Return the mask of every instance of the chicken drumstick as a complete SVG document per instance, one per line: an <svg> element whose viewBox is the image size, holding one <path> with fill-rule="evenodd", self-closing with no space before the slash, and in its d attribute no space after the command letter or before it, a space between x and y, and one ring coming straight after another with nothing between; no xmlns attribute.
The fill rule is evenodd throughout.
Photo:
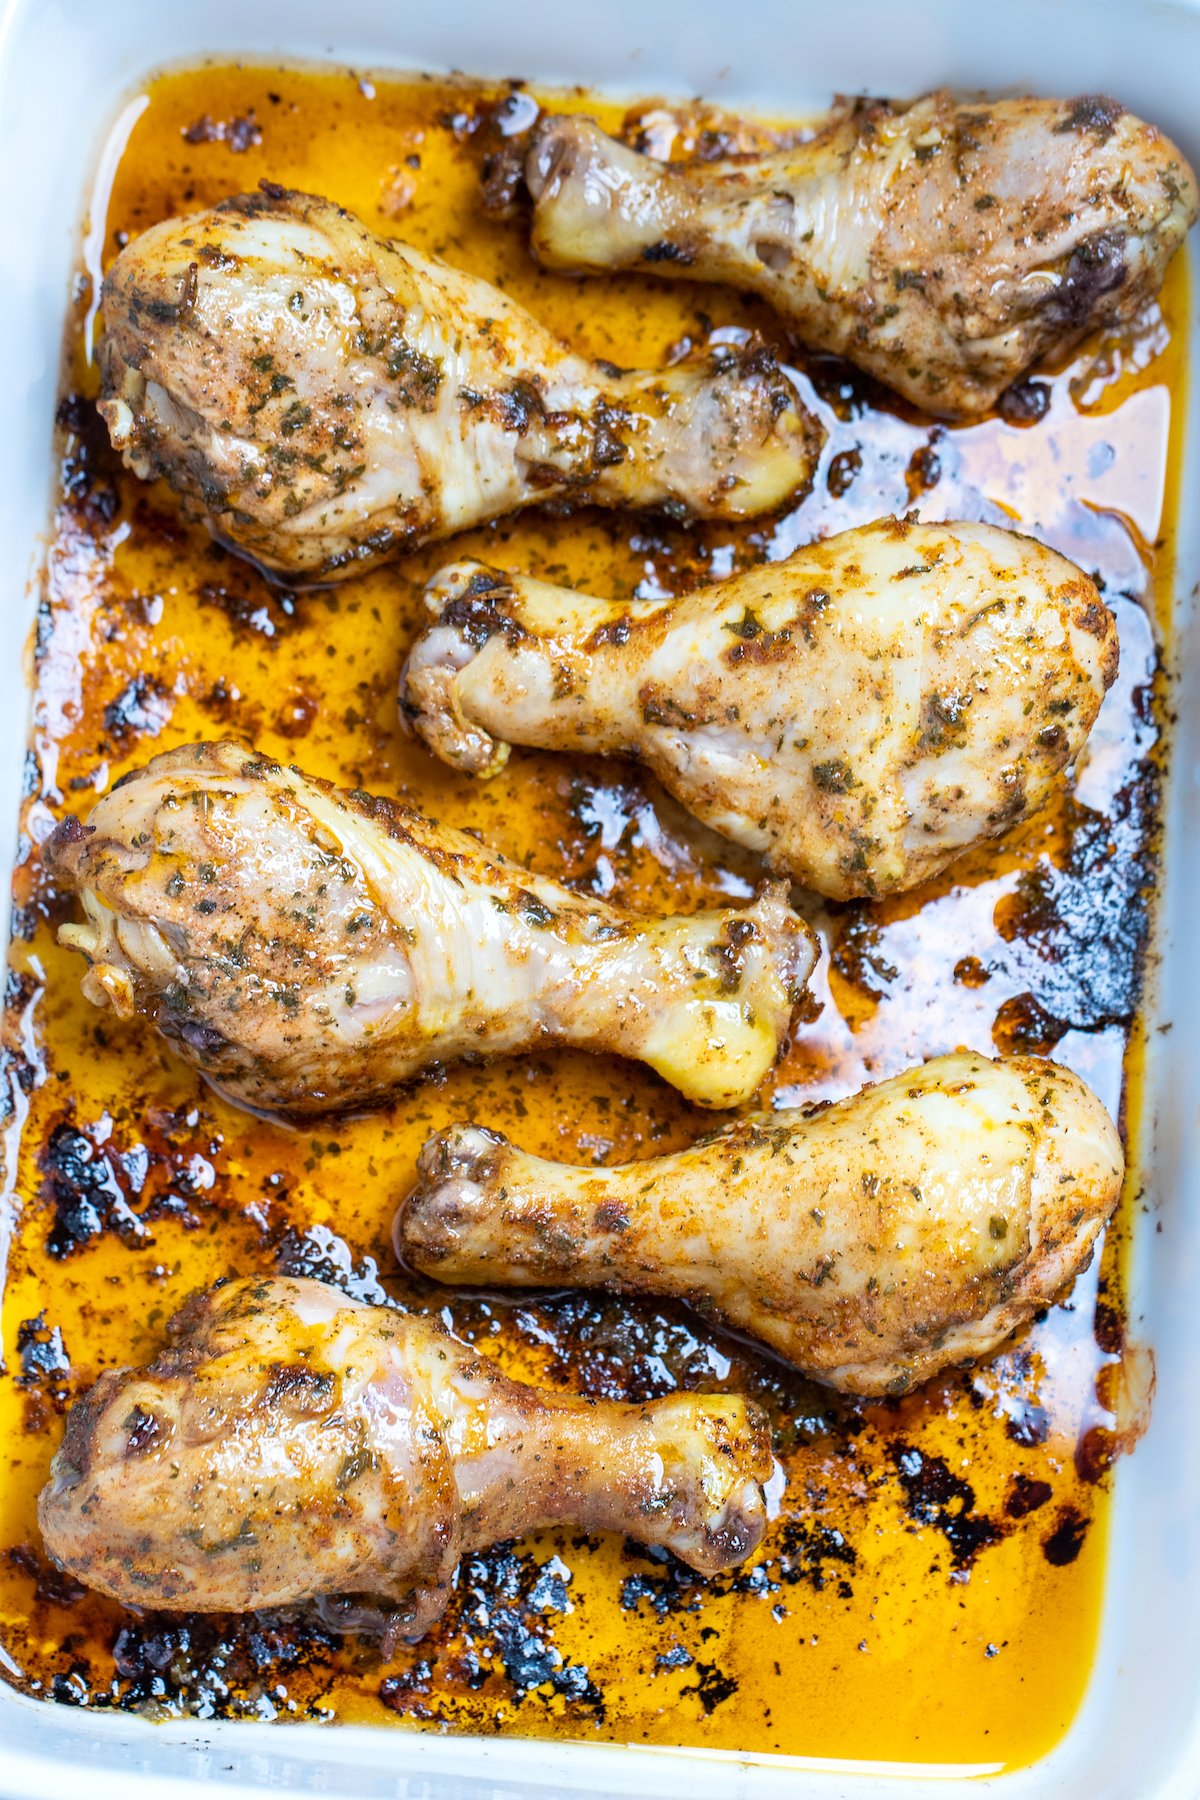
<svg viewBox="0 0 1200 1800"><path fill-rule="evenodd" d="M953 1363L989 1354L1083 1269L1119 1195L1124 1163L1120 1140L1101 1102L1074 1073L1040 1059L959 1053L941 1057L823 1110L782 1112L730 1124L689 1150L612 1168L581 1169L541 1160L479 1126L455 1125L429 1139L419 1158L417 1186L396 1216L398 1253L424 1273L445 1281L525 1286L571 1284L678 1296L748 1332L819 1380L859 1394L900 1393Z"/></svg>
<svg viewBox="0 0 1200 1800"><path fill-rule="evenodd" d="M1011 532L979 524L925 524L888 519L840 535L676 600L619 604L464 561L444 569L429 583L426 602L436 618L409 655L400 686L401 717L444 761L484 776L502 767L511 743L639 757L682 804L717 830L764 855L778 871L830 897L872 896L919 884L976 841L996 835L1045 804L1054 779L1083 744L1117 668L1116 626L1092 582L1062 556Z"/></svg>
<svg viewBox="0 0 1200 1800"><path fill-rule="evenodd" d="M657 275L727 282L768 299L812 347L840 353L931 413L953 417L978 415L1039 359L1064 352L1090 328L1127 326L1153 295L1197 212L1196 178L1180 151L1157 131L1105 97L957 102L943 90L901 107L877 100L844 106L810 142L761 157L668 166L628 149L581 116L550 116L536 129L524 168L534 202L532 248L547 267L574 270L640 269Z"/></svg>
<svg viewBox="0 0 1200 1800"><path fill-rule="evenodd" d="M396 1606L389 1633L417 1638L441 1614L459 1558L473 1550L550 1524L621 1532L670 1550L704 1574L742 1562L759 1545L767 1518L762 1486L774 1469L765 1417L753 1403L731 1395L674 1395L642 1406L554 1395L514 1382L431 1320L367 1305L315 1280L240 1279L193 1298L171 1324L171 1346L149 1368L108 1370L73 1408L37 1513L47 1548L57 1563L90 1586L135 1607L245 1611L327 1596L372 1595Z"/></svg>
<svg viewBox="0 0 1200 1800"><path fill-rule="evenodd" d="M629 915L489 853L476 839L392 803L316 781L228 742L193 745L162 754L118 783L83 823L68 817L43 846L49 868L82 895L87 923L62 926L60 938L89 958L84 992L123 1017L144 1013L179 1052L234 1098L258 1107L309 1115L375 1102L430 1063L474 1053L500 1054L558 1041L640 1057L700 1104L727 1107L750 1097L771 1068L816 955L813 935L789 908L783 884L765 885L751 907L660 918Z"/></svg>
<svg viewBox="0 0 1200 1800"><path fill-rule="evenodd" d="M262 192L150 228L121 253L105 278L101 408L116 446L140 476L164 476L222 539L271 570L313 581L343 578L381 558L544 500L572 496L615 507L659 507L699 517L738 518L765 512L809 484L823 433L765 350L722 348L664 371L626 373L573 354L523 310L485 282L372 233L331 202L267 185Z"/></svg>

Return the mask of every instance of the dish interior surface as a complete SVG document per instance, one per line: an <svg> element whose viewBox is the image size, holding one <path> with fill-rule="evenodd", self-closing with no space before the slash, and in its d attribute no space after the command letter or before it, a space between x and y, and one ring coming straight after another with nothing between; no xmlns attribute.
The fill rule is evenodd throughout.
<svg viewBox="0 0 1200 1800"><path fill-rule="evenodd" d="M673 594L888 511L986 519L1032 531L1097 576L1121 629L1121 671L1074 781L1052 808L912 895L807 911L827 942L811 1008L760 1101L774 1107L833 1097L957 1045L1052 1054L1086 1077L1137 1141L1137 1010L1157 843L1162 651L1169 637L1187 297L1182 258L1135 334L1085 347L1043 382L1044 417L934 427L832 359L801 355L768 310L727 291L626 277L575 282L535 268L520 225L489 219L479 201L479 163L496 85L216 64L156 78L121 116L110 189L96 198L69 326L60 487L34 649L36 684L5 1017L8 1188L20 1205L4 1293L0 1427L8 1461L0 1491L0 1643L13 1685L66 1703L171 1716L310 1717L836 1757L1018 1767L1046 1753L1071 1723L1088 1679L1099 1621L1111 1463L1143 1424L1151 1359L1124 1329L1123 1266L1137 1205L1137 1167L1103 1253L1064 1300L996 1358L894 1402L842 1401L679 1307L569 1293L512 1297L442 1290L394 1265L388 1227L424 1137L450 1120L472 1116L534 1151L579 1163L626 1160L684 1146L713 1124L640 1067L566 1052L440 1071L376 1114L295 1128L229 1106L139 1028L122 1026L81 999L78 961L53 941L73 902L54 891L37 853L52 824L163 747L231 734L312 773L409 800L539 869L635 907L684 910L753 891L756 860L702 832L631 766L522 752L489 784L453 775L398 732L395 683L429 572L459 552L612 596ZM120 469L91 406L99 273L126 239L157 220L251 188L262 178L329 195L368 222L496 282L577 347L624 365L655 366L715 332L754 329L782 350L829 435L813 495L780 518L737 528L577 512L531 514L421 552L327 593L277 589L180 519L172 497ZM68 1404L106 1367L151 1358L183 1297L220 1276L266 1269L320 1276L363 1298L432 1312L518 1375L585 1393L639 1399L680 1387L738 1387L765 1401L789 1478L780 1513L755 1564L713 1583L633 1545L546 1534L467 1559L445 1621L383 1667L370 1639L340 1639L313 1616L138 1618L81 1591L45 1563L33 1514ZM554 95L665 153L704 153L730 125L717 115Z"/></svg>

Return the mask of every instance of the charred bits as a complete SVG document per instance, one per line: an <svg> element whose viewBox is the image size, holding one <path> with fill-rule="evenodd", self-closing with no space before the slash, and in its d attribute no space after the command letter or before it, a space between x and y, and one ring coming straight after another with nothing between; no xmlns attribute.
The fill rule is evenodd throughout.
<svg viewBox="0 0 1200 1800"><path fill-rule="evenodd" d="M250 107L245 114L237 115L229 120L215 120L208 114L202 115L186 127L181 128L181 136L187 144L194 146L222 143L234 154L241 154L260 145L264 139L262 129L255 115L254 107Z"/></svg>
<svg viewBox="0 0 1200 1800"><path fill-rule="evenodd" d="M63 504L77 509L85 526L92 530L99 530L112 524L121 508L116 478L119 465L103 422L93 402L73 391L60 400L55 422L63 434L63 451L60 473Z"/></svg>
<svg viewBox="0 0 1200 1800"><path fill-rule="evenodd" d="M680 1690L681 1697L693 1695L698 1699L705 1716L711 1715L715 1708L736 1693L739 1685L736 1679L720 1670L715 1663L698 1662L695 1666L698 1679Z"/></svg>
<svg viewBox="0 0 1200 1800"><path fill-rule="evenodd" d="M192 1117L160 1112L147 1117L144 1140L122 1146L109 1137L102 1139L66 1118L52 1128L38 1160L43 1173L41 1196L53 1215L45 1246L55 1259L68 1257L103 1233L111 1233L130 1246L147 1247L154 1242L151 1224L172 1217L189 1230L200 1225L199 1213L211 1204L216 1175L209 1158L200 1154L190 1133ZM219 1140L207 1143L209 1157L219 1154Z"/></svg>
<svg viewBox="0 0 1200 1800"><path fill-rule="evenodd" d="M1017 1519L1026 1517L1049 1502L1054 1492L1049 1482L1021 1474L1014 1477L1005 1502L1005 1512L1010 1518Z"/></svg>
<svg viewBox="0 0 1200 1800"><path fill-rule="evenodd" d="M72 1606L85 1596L86 1589L69 1574L57 1568L36 1550L27 1545L17 1545L7 1553L10 1565L34 1581L36 1600L58 1606Z"/></svg>
<svg viewBox="0 0 1200 1800"><path fill-rule="evenodd" d="M23 1429L30 1434L45 1430L56 1415L62 1415L75 1396L70 1362L60 1327L47 1325L44 1308L39 1314L18 1324L16 1344L21 1373L16 1377L16 1386L24 1391Z"/></svg>
<svg viewBox="0 0 1200 1800"><path fill-rule="evenodd" d="M867 908L855 906L847 911L831 952L833 965L841 977L871 1000L878 1000L898 977L900 971L883 954L883 932Z"/></svg>
<svg viewBox="0 0 1200 1800"><path fill-rule="evenodd" d="M1042 1541L1042 1552L1047 1562L1056 1567L1063 1567L1075 1561L1081 1551L1090 1520L1069 1504L1060 1509L1055 1527Z"/></svg>
<svg viewBox="0 0 1200 1800"><path fill-rule="evenodd" d="M140 672L105 706L102 717L104 729L108 737L124 749L137 737L156 737L169 720L173 707L173 698L168 688L156 677Z"/></svg>
<svg viewBox="0 0 1200 1800"><path fill-rule="evenodd" d="M1028 982L1027 1009L1038 1008L1037 1029L1047 1038L1044 1020L1057 1021L1059 1037L1068 1028L1088 1030L1130 1022L1140 1000L1150 892L1156 877L1154 826L1158 816L1158 775L1152 764L1143 761L1135 770L1135 779L1116 796L1111 818L1068 801L1064 812L1071 843L1063 869L1043 860L1021 877L1015 894L997 910L997 927L1008 943L1011 973Z"/></svg>
<svg viewBox="0 0 1200 1800"><path fill-rule="evenodd" d="M517 1708L534 1700L547 1708L560 1699L600 1724L604 1718L604 1699L585 1665L565 1658L553 1643L553 1615L570 1610L568 1586L572 1576L555 1555L541 1561L504 1543L463 1558L449 1611L420 1646L425 1669L387 1676L380 1694L390 1709L419 1717L442 1717L440 1710L420 1711L427 1703L413 1697L437 1688L465 1685L470 1689L500 1690Z"/></svg>
<svg viewBox="0 0 1200 1800"><path fill-rule="evenodd" d="M891 1446L891 1456L904 1494L906 1515L917 1526L932 1526L944 1535L950 1550L952 1566L956 1571L969 1569L980 1551L998 1542L1005 1534L1004 1526L977 1512L975 1491L971 1484L952 1473L944 1459L900 1442Z"/></svg>
<svg viewBox="0 0 1200 1800"><path fill-rule="evenodd" d="M347 1243L323 1224L312 1224L302 1231L288 1224L275 1243L276 1272L289 1277L314 1279L340 1289L359 1301L374 1305L395 1304L380 1282L376 1260L367 1254L357 1259Z"/></svg>

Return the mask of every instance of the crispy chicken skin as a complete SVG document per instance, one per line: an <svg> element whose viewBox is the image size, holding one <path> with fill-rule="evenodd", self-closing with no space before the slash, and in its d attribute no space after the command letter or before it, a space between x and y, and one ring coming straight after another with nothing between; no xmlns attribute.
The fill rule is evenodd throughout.
<svg viewBox="0 0 1200 1800"><path fill-rule="evenodd" d="M193 1298L170 1325L170 1347L149 1368L108 1370L73 1408L37 1512L46 1547L57 1563L89 1586L136 1607L244 1611L330 1596L371 1595L394 1607L389 1635L418 1637L442 1611L461 1555L546 1525L617 1531L668 1549L705 1575L736 1565L755 1551L766 1525L763 1485L774 1470L766 1418L753 1403L731 1395L676 1395L641 1406L557 1396L513 1381L430 1319L366 1305L314 1280L240 1279Z"/></svg>
<svg viewBox="0 0 1200 1800"><path fill-rule="evenodd" d="M769 510L808 486L823 433L765 349L724 347L665 371L625 373L573 354L525 312L486 283L396 242L383 241L330 201L269 186L201 213L155 225L122 251L105 280L101 410L127 463L142 477L166 476L191 512L206 516L217 535L270 570L310 580L336 580L384 557L547 499L573 496L615 507L668 507L680 515L736 519Z"/></svg>
<svg viewBox="0 0 1200 1800"><path fill-rule="evenodd" d="M616 142L583 116L549 116L535 133L524 169L533 207L532 248L546 267L583 271L627 269L730 284L765 297L816 349L838 352L932 414L977 416L1039 359L1060 354L1090 329L1125 325L1158 290L1167 264L1197 214L1197 181L1173 143L1106 97L958 102L941 90L903 107L877 100L844 105L810 142L767 155L729 161L663 165Z"/></svg>
<svg viewBox="0 0 1200 1800"><path fill-rule="evenodd" d="M683 805L719 832L764 855L777 870L831 898L878 895L921 883L978 840L996 835L1044 804L1059 773L1082 747L1118 665L1116 628L1094 585L1077 567L1035 541L987 525L886 520L832 538L677 600L617 604L466 561L445 567L429 584L426 599L435 619L409 655L400 686L401 717L438 756L461 769L487 776L502 766L511 743L588 753L609 752L640 758Z"/></svg>
<svg viewBox="0 0 1200 1800"><path fill-rule="evenodd" d="M82 823L70 817L48 838L44 852L51 871L82 896L87 922L62 926L60 937L90 961L83 990L127 1019L140 1012L221 1090L252 1106L306 1116L378 1101L428 1064L474 1053L503 1054L554 1041L640 1057L700 1104L729 1107L751 1096L773 1064L817 952L811 932L789 908L783 884L765 885L751 907L661 918L630 915L508 862L470 837L385 800L337 789L228 742L170 750L121 780Z"/></svg>
<svg viewBox="0 0 1200 1800"><path fill-rule="evenodd" d="M941 1057L825 1109L784 1111L727 1125L689 1150L608 1169L581 1169L541 1160L478 1125L454 1125L430 1138L420 1155L417 1186L398 1212L394 1234L401 1257L443 1282L520 1286L570 1284L678 1297L754 1336L810 1375L844 1391L869 1395L901 1393L952 1364L988 1355L1084 1268L1119 1196L1124 1164L1120 1139L1100 1101L1073 1072L1035 1058L988 1059L966 1052Z"/></svg>

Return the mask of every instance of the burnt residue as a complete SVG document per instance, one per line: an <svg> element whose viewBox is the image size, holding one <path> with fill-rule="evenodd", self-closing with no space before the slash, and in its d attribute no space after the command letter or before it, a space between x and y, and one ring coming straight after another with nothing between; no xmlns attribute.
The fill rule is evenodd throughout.
<svg viewBox="0 0 1200 1800"><path fill-rule="evenodd" d="M779 1595L801 1586L816 1596L827 1592L840 1603L853 1603L856 1594L851 1577L858 1564L858 1553L839 1527L800 1517L788 1517L768 1537L763 1553L753 1565L705 1579L664 1549L628 1542L625 1553L639 1566L621 1581L620 1603L625 1610L636 1613L644 1609L660 1621L702 1616L708 1596L726 1594L750 1596L780 1608Z"/></svg>
<svg viewBox="0 0 1200 1800"><path fill-rule="evenodd" d="M45 1308L37 1316L20 1321L17 1328L16 1345L19 1372L15 1377L15 1386L21 1391L23 1406L21 1425L24 1432L30 1435L46 1431L56 1418L61 1418L80 1391L80 1382L75 1378L60 1325L48 1323Z"/></svg>
<svg viewBox="0 0 1200 1800"><path fill-rule="evenodd" d="M183 141L192 147L217 143L224 144L233 154L241 154L262 144L263 138L262 128L252 106L246 113L236 115L228 120L214 120L207 112L180 130Z"/></svg>
<svg viewBox="0 0 1200 1800"><path fill-rule="evenodd" d="M446 1719L445 1700L457 1691L500 1698L513 1707L565 1705L567 1716L581 1722L603 1723L605 1700L586 1666L563 1656L553 1642L553 1620L570 1609L571 1571L556 1555L541 1559L505 1543L463 1559L447 1619L417 1649L400 1653L409 1666L385 1675L380 1695L391 1710L427 1720Z"/></svg>
<svg viewBox="0 0 1200 1800"><path fill-rule="evenodd" d="M839 452L830 459L826 479L829 492L836 499L840 499L848 493L862 469L863 461L861 451L856 447Z"/></svg>
<svg viewBox="0 0 1200 1800"><path fill-rule="evenodd" d="M104 1231L115 1230L132 1240L147 1236L147 1228L135 1205L145 1180L145 1169L139 1158L104 1152L90 1137L66 1121L52 1130L41 1162L46 1176L43 1196L53 1208L53 1222L46 1243L51 1255L59 1259L70 1255Z"/></svg>
<svg viewBox="0 0 1200 1800"><path fill-rule="evenodd" d="M35 1596L38 1601L62 1608L74 1607L86 1595L86 1589L70 1575L50 1562L39 1549L23 1543L7 1551L7 1559L11 1567L33 1582Z"/></svg>
<svg viewBox="0 0 1200 1800"><path fill-rule="evenodd" d="M630 1557L651 1563L651 1568L637 1570L622 1580L619 1597L620 1605L627 1611L635 1613L645 1605L660 1621L687 1613L698 1613L702 1603L702 1588L699 1578L684 1564L667 1552L630 1543L627 1548Z"/></svg>
<svg viewBox="0 0 1200 1800"><path fill-rule="evenodd" d="M889 961L884 949L885 939L879 923L868 906L853 903L842 911L836 926L831 953L832 963L838 974L869 1000L878 1000L899 975L898 967Z"/></svg>
<svg viewBox="0 0 1200 1800"><path fill-rule="evenodd" d="M1010 1490L1005 1500L1005 1513L1011 1519L1022 1519L1037 1511L1048 1503L1054 1495L1050 1482L1018 1473L1013 1479Z"/></svg>
<svg viewBox="0 0 1200 1800"><path fill-rule="evenodd" d="M909 504L914 505L927 493L933 490L941 480L942 468L938 447L945 435L943 431L937 429L926 444L918 446L911 456L905 473Z"/></svg>
<svg viewBox="0 0 1200 1800"><path fill-rule="evenodd" d="M545 1299L539 1306L517 1305L510 1314L514 1332L538 1346L547 1358L547 1377L591 1397L649 1400L677 1390L709 1387L724 1359L714 1353L710 1334L683 1308L668 1304L639 1306L619 1299L574 1292Z"/></svg>
<svg viewBox="0 0 1200 1800"><path fill-rule="evenodd" d="M1005 422L1013 426L1026 427L1036 425L1047 415L1051 400L1051 390L1047 383L1031 378L1026 378L1012 384L1000 397L998 409Z"/></svg>
<svg viewBox="0 0 1200 1800"><path fill-rule="evenodd" d="M203 582L198 591L198 600L201 606L220 609L240 638L253 638L272 642L282 635L296 616L297 604L295 597L285 589L257 580L239 568L232 568L221 580L211 579ZM225 558L225 552L213 552Z"/></svg>
<svg viewBox="0 0 1200 1800"><path fill-rule="evenodd" d="M349 1245L326 1225L314 1224L302 1230L289 1224L281 1233L274 1247L275 1266L278 1274L318 1280L341 1289L355 1299L370 1304L394 1304L380 1281L376 1259L368 1254L356 1258Z"/></svg>
<svg viewBox="0 0 1200 1800"><path fill-rule="evenodd" d="M21 1373L17 1379L23 1385L53 1386L57 1379L69 1373L71 1364L63 1341L61 1328L47 1324L44 1308L36 1317L20 1321L17 1332L17 1349Z"/></svg>
<svg viewBox="0 0 1200 1800"><path fill-rule="evenodd" d="M699 1701L703 1711L707 1715L737 1692L739 1684L735 1678L724 1672L713 1662L699 1662L695 1665L697 1679L681 1688L681 1696L694 1695Z"/></svg>
<svg viewBox="0 0 1200 1800"><path fill-rule="evenodd" d="M1009 970L1028 979L1030 1013L1037 1019L1030 1047L1047 1046L1066 1029L1095 1030L1111 1024L1129 1025L1136 1010L1141 991L1150 899L1157 877L1157 821L1159 814L1159 772L1156 762L1142 761L1116 795L1111 814L1103 815L1068 800L1065 810L1068 850L1062 865L1045 857L1020 877L1014 897L1005 904L997 922L1008 945ZM1046 1020L1058 1022L1047 1032Z"/></svg>
<svg viewBox="0 0 1200 1800"><path fill-rule="evenodd" d="M119 461L110 444L107 431L92 401L79 392L68 392L59 403L55 418L61 434L62 450L59 479L62 502L76 510L81 522L89 532L103 531L115 522L120 508L119 487Z"/></svg>
<svg viewBox="0 0 1200 1800"><path fill-rule="evenodd" d="M975 1490L971 1483L952 1472L945 1459L902 1442L891 1445L890 1454L904 1496L907 1515L915 1526L932 1526L944 1536L950 1552L951 1567L957 1571L968 1570L981 1551L999 1542L1005 1534L1005 1526L977 1511Z"/></svg>
<svg viewBox="0 0 1200 1800"><path fill-rule="evenodd" d="M102 722L106 736L124 746L137 737L156 737L170 719L174 699L166 685L153 675L139 672L103 707Z"/></svg>
<svg viewBox="0 0 1200 1800"><path fill-rule="evenodd" d="M1029 991L1008 997L1001 1005L993 1019L992 1034L996 1049L1005 1054L1050 1056L1058 1042L1069 1028L1069 1023L1048 1012Z"/></svg>
<svg viewBox="0 0 1200 1800"><path fill-rule="evenodd" d="M269 1718L281 1715L319 1719L329 1716L317 1700L296 1702L288 1688L304 1675L321 1683L342 1641L313 1614L302 1616L284 1611L240 1617L151 1615L119 1625L112 1638L111 1653L116 1678L106 1691L97 1692L90 1702L93 1707L140 1713L153 1718L189 1717L203 1720L230 1717ZM79 1662L61 1681L65 1687L75 1674L87 1678ZM69 1689L54 1696L69 1702L73 1696Z"/></svg>
<svg viewBox="0 0 1200 1800"><path fill-rule="evenodd" d="M52 1125L39 1160L42 1176L40 1199L49 1219L45 1249L57 1261L71 1256L109 1232L131 1247L150 1248L156 1223L170 1219L192 1231L217 1198L213 1191L217 1176L212 1159L221 1155L220 1143L210 1139L203 1146L192 1138L196 1122L189 1112L158 1111L147 1120L144 1136L119 1143L105 1131L81 1128L69 1117ZM180 1134L187 1134L187 1148L180 1154Z"/></svg>
<svg viewBox="0 0 1200 1800"><path fill-rule="evenodd" d="M853 1590L849 1577L858 1564L858 1554L838 1526L821 1524L796 1517L785 1520L777 1534L778 1549L768 1567L777 1567L780 1584L788 1586L804 1584L818 1594L831 1585L841 1600L853 1599Z"/></svg>

